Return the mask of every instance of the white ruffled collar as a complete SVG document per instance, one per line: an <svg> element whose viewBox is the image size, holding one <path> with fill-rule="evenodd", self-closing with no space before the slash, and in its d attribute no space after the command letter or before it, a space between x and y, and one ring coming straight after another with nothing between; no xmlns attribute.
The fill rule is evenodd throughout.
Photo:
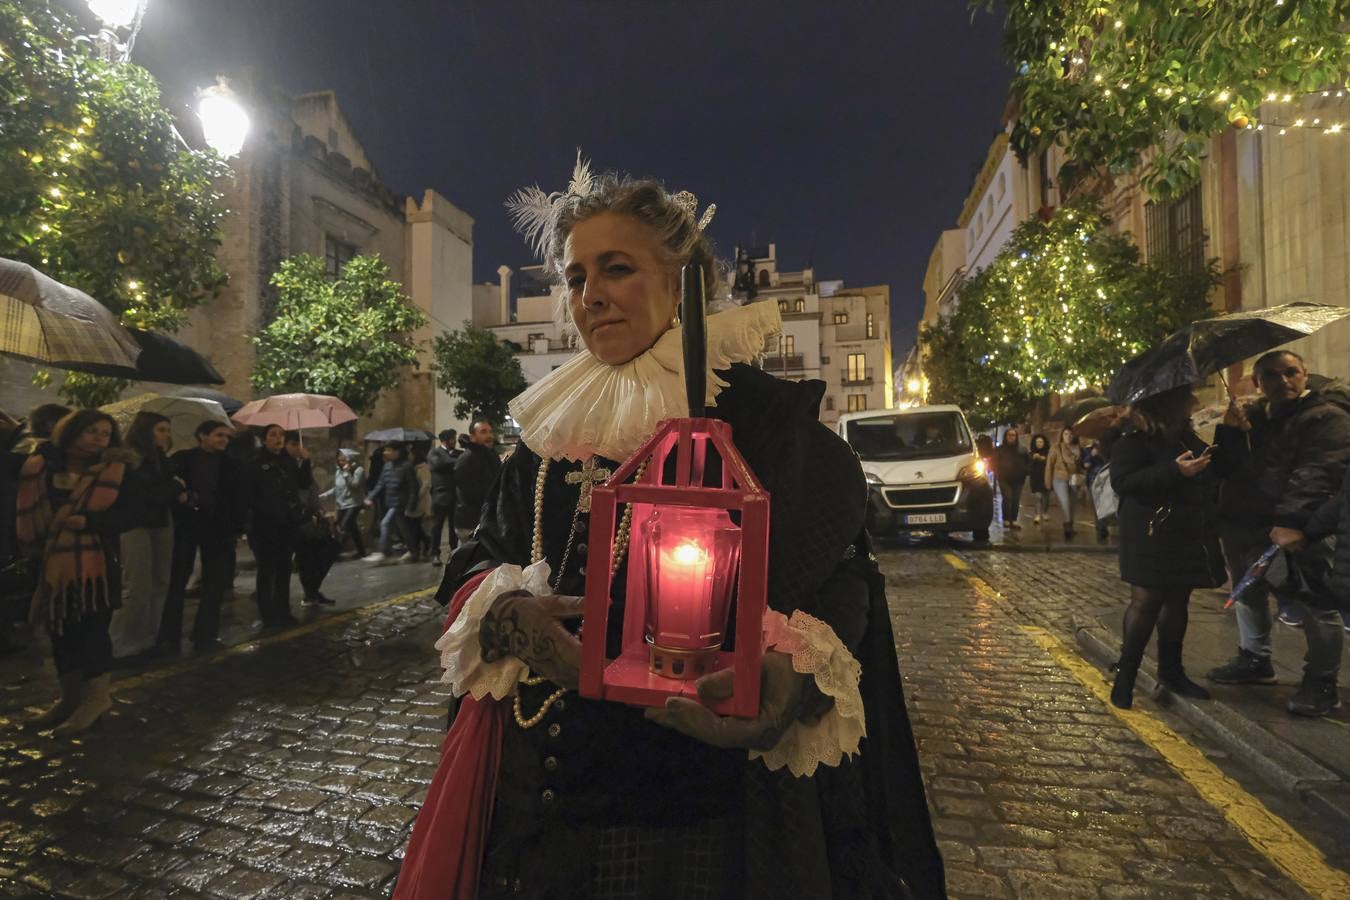
<svg viewBox="0 0 1350 900"><path fill-rule="evenodd" d="M678 325L666 331L648 351L621 365L607 365L585 350L518 395L508 404L511 414L521 428L521 440L543 458L581 461L592 455L623 461L652 434L660 420L688 416L683 371L682 330ZM710 315L707 319L707 405L714 405L718 393L729 384L714 373L762 355L766 338L781 331L781 317L776 302L756 302Z"/></svg>

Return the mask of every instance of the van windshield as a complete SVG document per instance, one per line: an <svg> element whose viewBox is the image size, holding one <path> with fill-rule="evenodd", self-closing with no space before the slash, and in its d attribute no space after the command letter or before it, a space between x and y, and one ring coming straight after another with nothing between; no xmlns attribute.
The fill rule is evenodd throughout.
<svg viewBox="0 0 1350 900"><path fill-rule="evenodd" d="M864 460L894 460L935 458L959 455L971 451L970 434L958 413L947 411L871 417L850 421L846 425L847 441Z"/></svg>

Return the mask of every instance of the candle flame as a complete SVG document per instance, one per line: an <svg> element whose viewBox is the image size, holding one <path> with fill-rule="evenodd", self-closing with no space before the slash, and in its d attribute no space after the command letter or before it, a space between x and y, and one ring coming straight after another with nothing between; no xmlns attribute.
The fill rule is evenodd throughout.
<svg viewBox="0 0 1350 900"><path fill-rule="evenodd" d="M673 561L682 565L693 565L704 561L706 554L699 545L691 541L686 541L676 546L671 553Z"/></svg>

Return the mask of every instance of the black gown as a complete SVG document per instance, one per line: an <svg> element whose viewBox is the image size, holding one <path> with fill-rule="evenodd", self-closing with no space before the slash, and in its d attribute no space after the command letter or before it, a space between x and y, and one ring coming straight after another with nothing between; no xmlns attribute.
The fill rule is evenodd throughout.
<svg viewBox="0 0 1350 900"><path fill-rule="evenodd" d="M860 466L848 445L817 421L822 382L784 382L750 366L738 365L720 374L730 382L710 414L731 424L734 443L771 495L769 605L785 615L800 609L829 624L861 664L867 734L856 757L800 778L749 759L745 750L719 750L643 719L642 709L582 698L571 691L532 729L508 722L480 896L573 897L765 897L838 898L945 897L943 867L933 834L903 696L883 581L863 529L866 489ZM448 562L439 596L444 604L471 574L501 563L530 563L539 457L522 444L505 464L486 501L478 532ZM574 521L580 487L564 480L580 463L553 462L546 477L542 551L556 574ZM566 569L554 580L559 594L584 594L586 516L582 515ZM521 688L522 713L530 717L555 688L548 684ZM624 577L616 574L611 646L617 641Z"/></svg>

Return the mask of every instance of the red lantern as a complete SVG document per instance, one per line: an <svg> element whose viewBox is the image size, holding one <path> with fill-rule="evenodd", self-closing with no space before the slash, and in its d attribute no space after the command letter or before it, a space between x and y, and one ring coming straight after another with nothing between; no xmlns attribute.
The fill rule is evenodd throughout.
<svg viewBox="0 0 1350 900"><path fill-rule="evenodd" d="M696 697L695 679L728 666L734 669L734 697L710 706L717 713L751 718L759 712L762 619L766 606L769 522L769 497L731 441L731 426L713 418L663 420L651 437L603 485L593 490L579 690L582 695L642 706L662 706L668 696ZM617 658L608 658L606 641L611 610L612 565L617 505L632 505L621 651ZM710 444L721 463L720 487L703 487ZM734 651L723 651L733 597L736 611ZM645 462L647 466L638 482L626 484Z"/></svg>

